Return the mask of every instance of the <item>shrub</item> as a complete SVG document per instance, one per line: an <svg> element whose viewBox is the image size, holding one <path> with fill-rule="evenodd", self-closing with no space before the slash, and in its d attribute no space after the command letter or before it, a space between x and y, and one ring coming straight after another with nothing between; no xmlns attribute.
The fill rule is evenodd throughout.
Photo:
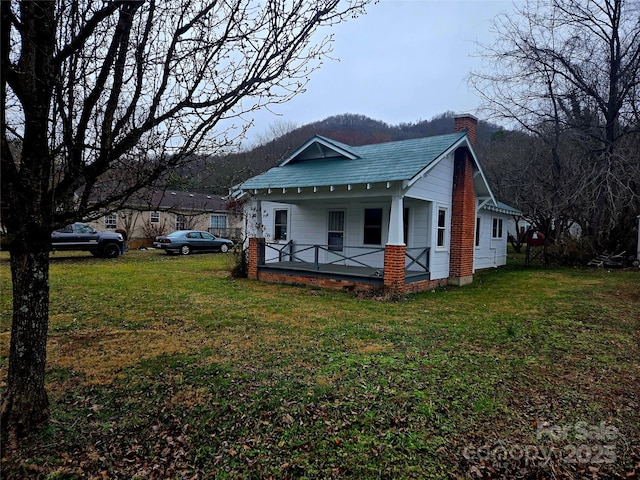
<svg viewBox="0 0 640 480"><path fill-rule="evenodd" d="M549 259L555 264L568 266L585 265L596 255L590 242L584 238L572 239L574 238L566 238L559 242L553 244L548 247L548 251Z"/></svg>
<svg viewBox="0 0 640 480"><path fill-rule="evenodd" d="M234 250L235 264L231 271L232 278L247 278L248 274L248 262L247 249L243 247L244 242L239 242Z"/></svg>

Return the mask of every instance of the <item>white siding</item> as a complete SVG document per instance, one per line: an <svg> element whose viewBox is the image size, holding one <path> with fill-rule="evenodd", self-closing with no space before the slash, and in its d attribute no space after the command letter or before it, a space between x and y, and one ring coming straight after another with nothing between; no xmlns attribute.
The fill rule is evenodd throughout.
<svg viewBox="0 0 640 480"><path fill-rule="evenodd" d="M432 218L431 249L430 264L431 280L440 279L449 277L450 256L450 236L451 214L451 208L450 204L444 204L434 203L431 218ZM447 217L447 228L444 247L437 247L437 217L439 208L445 208Z"/></svg>
<svg viewBox="0 0 640 480"><path fill-rule="evenodd" d="M383 219L388 217L389 206L383 202L359 203L308 202L304 201L298 204L288 204L262 201L262 212L263 234L268 244L283 246L292 239L298 260L313 262L315 258L315 250L314 245L320 245L326 247L328 241L327 236L327 217L329 209L341 209L345 211L345 232L343 256L358 255L384 246L363 246L363 217L365 208L383 208ZM279 209L288 209L288 219L289 227L286 241L274 242L274 212ZM362 262L374 267L382 268L384 260L383 251L357 258ZM328 252L324 249L319 249L319 259L320 263L339 260L339 256ZM276 261L278 254L274 248L268 247L266 251L266 260ZM383 245L387 234L387 226L383 221ZM346 263L356 265L355 261Z"/></svg>
<svg viewBox="0 0 640 480"><path fill-rule="evenodd" d="M453 181L453 155L451 154L443 159L422 178L409 188L406 195L410 197L424 200L451 204Z"/></svg>
<svg viewBox="0 0 640 480"><path fill-rule="evenodd" d="M506 221L507 231L515 237L517 237L519 229L516 228L516 222L513 216L510 215ZM521 218L518 222L518 228L526 230L532 225L526 220Z"/></svg>
<svg viewBox="0 0 640 480"><path fill-rule="evenodd" d="M384 252L379 250L385 246L388 235L388 223L390 207L390 201L386 202L382 201L372 201L368 202L355 202L350 205L348 213L347 230L347 241L345 244L355 248L348 248L345 252L347 256L362 255L357 258L357 260L373 267L382 268L384 265ZM378 208L382 209L382 219L381 244L377 245L364 245L364 219L365 209L370 209ZM355 264L353 261L346 264Z"/></svg>
<svg viewBox="0 0 640 480"><path fill-rule="evenodd" d="M291 205L292 212L291 219L291 238L294 243L297 252L302 248L306 250L298 254L298 258L308 262L314 262L315 254L314 248L309 248L314 245L324 245L327 243L326 236L326 211L321 205L300 204L302 205ZM319 262L324 262L325 252L319 250Z"/></svg>
<svg viewBox="0 0 640 480"><path fill-rule="evenodd" d="M420 222L424 221L426 230L420 233L430 247L430 265L431 279L449 278L450 247L450 229L453 176L453 153L442 160L422 178L415 183L407 192L407 196L425 201L423 212L416 220L414 224L417 228ZM437 213L439 208L445 208L447 212L447 235L444 247L436 247L437 231ZM426 220L422 215L427 214Z"/></svg>
<svg viewBox="0 0 640 480"><path fill-rule="evenodd" d="M417 248L430 246L431 236L431 209L432 205L431 202L427 202L405 199L405 208L409 208L409 215L410 219L409 230L409 237L406 242L408 248Z"/></svg>
<svg viewBox="0 0 640 480"><path fill-rule="evenodd" d="M258 220L259 213L257 210L257 201L253 198L252 198L243 205L243 227L246 238L253 237L260 237L264 236L264 233L259 231L261 221Z"/></svg>
<svg viewBox="0 0 640 480"><path fill-rule="evenodd" d="M474 258L474 271L481 269L501 266L506 264L507 254L507 221L509 216L482 209L477 216L480 218L480 236L479 245L475 247ZM503 225L501 238L493 238L493 218L498 219L502 219Z"/></svg>

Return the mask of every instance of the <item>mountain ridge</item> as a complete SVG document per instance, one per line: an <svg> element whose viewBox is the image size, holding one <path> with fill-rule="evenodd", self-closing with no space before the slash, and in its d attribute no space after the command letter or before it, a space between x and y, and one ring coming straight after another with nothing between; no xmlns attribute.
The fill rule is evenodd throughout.
<svg viewBox="0 0 640 480"><path fill-rule="evenodd" d="M315 135L319 135L352 146L365 145L445 134L454 132L454 113L449 111L436 116L429 120L391 125L360 114L339 114L294 128L248 150L218 156L202 157L194 161L190 171L177 172L169 182L169 188L224 194L234 185L265 171L277 164ZM498 126L489 122L478 120L476 149L479 155L488 150L492 137L502 129Z"/></svg>

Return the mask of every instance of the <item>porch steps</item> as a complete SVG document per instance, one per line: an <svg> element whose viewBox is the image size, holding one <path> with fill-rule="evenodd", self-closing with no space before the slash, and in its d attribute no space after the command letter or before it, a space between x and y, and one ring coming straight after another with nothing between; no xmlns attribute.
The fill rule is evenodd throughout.
<svg viewBox="0 0 640 480"><path fill-rule="evenodd" d="M607 252L598 255L586 264L589 266L598 267L603 267L605 263L608 260L612 258L622 257L625 253L624 251L618 254L614 254Z"/></svg>
<svg viewBox="0 0 640 480"><path fill-rule="evenodd" d="M611 255L610 253L606 252L603 253L598 255L587 263L587 266L600 267L602 267L604 263Z"/></svg>

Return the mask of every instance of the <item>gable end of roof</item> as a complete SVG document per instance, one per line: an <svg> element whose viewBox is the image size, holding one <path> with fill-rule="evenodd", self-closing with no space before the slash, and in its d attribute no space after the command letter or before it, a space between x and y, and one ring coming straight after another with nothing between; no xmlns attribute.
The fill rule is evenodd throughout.
<svg viewBox="0 0 640 480"><path fill-rule="evenodd" d="M321 160L334 158L343 159L354 159L359 157L350 146L319 135L315 135L298 149L292 153L289 157L278 164L278 166L283 166L290 164L313 160Z"/></svg>

